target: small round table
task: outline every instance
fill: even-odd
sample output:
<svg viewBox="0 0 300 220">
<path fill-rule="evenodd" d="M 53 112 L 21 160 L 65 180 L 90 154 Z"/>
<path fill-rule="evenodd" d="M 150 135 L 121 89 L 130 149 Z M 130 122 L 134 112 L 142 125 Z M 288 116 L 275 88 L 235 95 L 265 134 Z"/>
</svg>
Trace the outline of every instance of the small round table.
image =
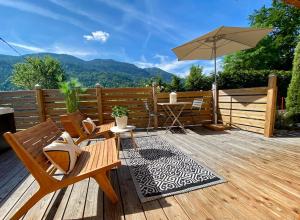
<svg viewBox="0 0 300 220">
<path fill-rule="evenodd" d="M 120 136 L 121 134 L 126 132 L 130 132 L 131 137 L 133 146 L 134 146 L 135 150 L 137 150 L 137 146 L 134 140 L 133 134 L 133 130 L 137 127 L 130 125 L 128 125 L 124 128 L 120 128 L 116 126 L 115 126 L 111 128 L 110 127 L 110 131 L 114 133 L 116 137 L 117 141 L 117 149 L 119 153 L 120 147 Z"/>
</svg>

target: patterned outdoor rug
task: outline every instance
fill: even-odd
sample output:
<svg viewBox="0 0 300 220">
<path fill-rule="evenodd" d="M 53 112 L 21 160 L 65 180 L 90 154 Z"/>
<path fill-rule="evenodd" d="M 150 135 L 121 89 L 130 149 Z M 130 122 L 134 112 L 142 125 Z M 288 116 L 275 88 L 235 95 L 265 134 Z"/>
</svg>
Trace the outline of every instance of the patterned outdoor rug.
<svg viewBox="0 0 300 220">
<path fill-rule="evenodd" d="M 183 193 L 197 189 L 206 187 L 224 182 L 224 179 L 206 167 L 198 163 L 169 143 L 164 139 L 158 136 L 135 137 L 136 144 L 138 145 L 138 151 L 134 150 L 131 139 L 122 139 L 122 146 L 125 159 L 128 166 L 141 202 L 145 202 L 172 195 Z"/>
</svg>

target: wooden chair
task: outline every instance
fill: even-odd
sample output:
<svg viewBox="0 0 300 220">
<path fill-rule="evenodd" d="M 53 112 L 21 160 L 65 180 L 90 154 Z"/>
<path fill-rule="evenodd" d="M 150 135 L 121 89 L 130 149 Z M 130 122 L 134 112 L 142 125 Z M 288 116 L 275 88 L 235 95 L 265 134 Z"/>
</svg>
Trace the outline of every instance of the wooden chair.
<svg viewBox="0 0 300 220">
<path fill-rule="evenodd" d="M 116 125 L 115 124 L 114 122 L 109 123 L 100 125 L 96 127 L 95 131 L 91 134 L 87 134 L 84 130 L 83 126 L 82 125 L 82 121 L 87 118 L 87 115 L 79 111 L 76 111 L 76 112 L 68 114 L 69 117 L 75 130 L 77 133 L 79 138 L 76 140 L 76 144 L 78 144 L 83 141 L 89 139 L 95 138 L 100 136 L 104 136 L 106 138 L 111 138 L 110 133 L 110 128 L 111 128 Z"/>
<path fill-rule="evenodd" d="M 194 109 L 198 109 L 200 111 L 202 107 L 203 102 L 203 98 L 195 98 L 193 101 L 191 109 L 193 110 Z"/>
<path fill-rule="evenodd" d="M 34 195 L 13 215 L 11 219 L 19 219 L 33 206 L 46 195 L 50 193 L 87 178 L 91 177 L 95 179 L 103 191 L 112 203 L 116 203 L 118 198 L 109 180 L 109 172 L 111 169 L 121 165 L 120 159 L 118 161 L 116 146 L 114 137 L 82 148 L 83 151 L 80 155 L 73 170 L 68 175 L 64 175 L 60 181 L 52 176 L 56 171 L 49 161 L 43 153 L 43 147 L 49 144 L 62 134 L 61 132 L 54 122 L 50 118 L 47 121 L 25 130 L 13 134 L 9 132 L 5 133 L 4 136 L 6 140 L 11 146 L 17 155 L 38 183 L 40 187 Z"/>
</svg>

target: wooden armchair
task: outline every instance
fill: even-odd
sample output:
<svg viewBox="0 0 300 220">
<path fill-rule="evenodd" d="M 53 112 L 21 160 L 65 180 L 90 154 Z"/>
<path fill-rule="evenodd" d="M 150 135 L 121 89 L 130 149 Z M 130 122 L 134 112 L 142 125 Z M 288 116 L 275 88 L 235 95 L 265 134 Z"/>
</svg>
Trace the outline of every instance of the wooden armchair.
<svg viewBox="0 0 300 220">
<path fill-rule="evenodd" d="M 49 144 L 62 134 L 61 132 L 54 122 L 50 118 L 47 121 L 25 130 L 13 134 L 9 132 L 5 133 L 4 136 L 6 140 L 11 146 L 19 158 L 36 180 L 40 187 L 37 191 L 10 219 L 19 219 L 33 206 L 46 195 L 50 193 L 87 178 L 91 177 L 95 179 L 103 191 L 112 203 L 116 203 L 118 198 L 109 180 L 108 174 L 111 169 L 121 165 L 120 159 L 118 161 L 116 146 L 114 137 L 82 148 L 83 151 L 80 155 L 73 170 L 72 170 L 70 174 L 66 175 L 60 180 L 52 177 L 56 170 L 45 156 L 43 153 L 43 147 Z"/>
<path fill-rule="evenodd" d="M 68 115 L 77 134 L 79 138 L 76 140 L 76 144 L 77 144 L 85 140 L 95 138 L 101 136 L 102 136 L 108 139 L 109 138 L 111 138 L 110 133 L 110 128 L 112 128 L 115 124 L 114 122 L 103 124 L 96 127 L 95 131 L 91 134 L 87 134 L 84 130 L 82 125 L 82 121 L 87 118 L 87 115 L 79 111 L 76 111 L 76 112 L 68 114 Z"/>
</svg>

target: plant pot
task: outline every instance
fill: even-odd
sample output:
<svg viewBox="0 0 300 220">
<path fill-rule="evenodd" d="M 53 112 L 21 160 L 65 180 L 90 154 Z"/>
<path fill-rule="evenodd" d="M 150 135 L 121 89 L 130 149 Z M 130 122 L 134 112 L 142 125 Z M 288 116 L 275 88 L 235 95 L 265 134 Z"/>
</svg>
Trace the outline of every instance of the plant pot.
<svg viewBox="0 0 300 220">
<path fill-rule="evenodd" d="M 73 126 L 73 125 L 69 116 L 67 115 L 61 115 L 60 118 L 61 119 L 61 123 L 65 131 L 67 132 L 72 136 L 70 137 L 77 138 L 78 138 L 78 135 L 74 127 Z"/>
<path fill-rule="evenodd" d="M 117 126 L 117 127 L 121 129 L 126 128 L 128 120 L 128 117 L 127 116 L 123 116 L 121 117 L 117 117 L 115 118 Z"/>
</svg>

